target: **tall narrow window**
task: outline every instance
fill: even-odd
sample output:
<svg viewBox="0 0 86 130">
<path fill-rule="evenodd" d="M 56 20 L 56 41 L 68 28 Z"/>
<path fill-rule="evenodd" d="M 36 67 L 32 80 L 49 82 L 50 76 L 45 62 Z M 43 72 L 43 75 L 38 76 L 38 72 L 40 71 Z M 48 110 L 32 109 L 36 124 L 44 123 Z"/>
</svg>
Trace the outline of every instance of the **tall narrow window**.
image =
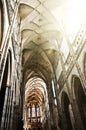
<svg viewBox="0 0 86 130">
<path fill-rule="evenodd" d="M 53 79 L 52 81 L 52 88 L 54 99 L 56 97 L 54 85 Z"/>
<path fill-rule="evenodd" d="M 52 81 L 52 88 L 54 101 L 55 106 L 57 106 L 57 102 L 56 97 L 55 88 L 53 80 Z"/>
<path fill-rule="evenodd" d="M 32 117 L 35 117 L 35 105 L 33 105 L 32 108 Z"/>
</svg>

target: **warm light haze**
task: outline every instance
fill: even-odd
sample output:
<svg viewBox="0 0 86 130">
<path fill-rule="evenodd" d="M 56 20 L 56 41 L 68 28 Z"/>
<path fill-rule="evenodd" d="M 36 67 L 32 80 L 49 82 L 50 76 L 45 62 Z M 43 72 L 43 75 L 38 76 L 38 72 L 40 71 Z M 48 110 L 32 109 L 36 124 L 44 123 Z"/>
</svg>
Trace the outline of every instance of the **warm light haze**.
<svg viewBox="0 0 86 130">
<path fill-rule="evenodd" d="M 77 33 L 82 26 L 84 23 L 85 25 L 86 19 L 86 1 L 84 0 L 69 0 L 66 2 L 63 1 L 63 4 L 57 8 L 53 10 L 52 9 L 52 13 L 55 17 L 59 23 L 61 27 L 63 30 L 64 32 L 65 30 L 66 35 L 70 36 L 71 42 L 73 37 L 74 38 Z"/>
</svg>

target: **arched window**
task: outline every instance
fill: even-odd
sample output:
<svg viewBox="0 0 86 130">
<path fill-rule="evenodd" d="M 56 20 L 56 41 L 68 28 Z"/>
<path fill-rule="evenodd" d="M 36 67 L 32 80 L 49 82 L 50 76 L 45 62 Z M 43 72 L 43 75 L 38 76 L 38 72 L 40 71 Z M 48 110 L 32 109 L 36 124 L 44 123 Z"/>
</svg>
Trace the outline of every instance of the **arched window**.
<svg viewBox="0 0 86 130">
<path fill-rule="evenodd" d="M 73 130 L 73 124 L 71 123 L 73 123 L 71 119 L 73 118 L 70 118 L 74 116 L 73 115 L 72 109 L 68 95 L 64 92 L 62 94 L 62 100 L 61 98 L 63 112 L 64 113 L 65 125 L 66 123 L 65 128 L 67 130 Z"/>
<path fill-rule="evenodd" d="M 86 128 L 86 96 L 84 90 L 84 89 L 79 78 L 77 77 L 75 77 L 74 82 L 74 91 L 76 99 L 78 106 L 81 118 L 84 128 L 85 130 Z"/>
</svg>

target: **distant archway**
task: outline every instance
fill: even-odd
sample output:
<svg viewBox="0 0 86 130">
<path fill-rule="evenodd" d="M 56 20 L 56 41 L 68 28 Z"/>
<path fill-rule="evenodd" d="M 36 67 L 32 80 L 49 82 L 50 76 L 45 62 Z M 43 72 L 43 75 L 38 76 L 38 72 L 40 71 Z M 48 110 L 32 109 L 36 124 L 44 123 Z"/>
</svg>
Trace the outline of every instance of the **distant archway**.
<svg viewBox="0 0 86 130">
<path fill-rule="evenodd" d="M 84 129 L 86 129 L 86 96 L 81 83 L 79 78 L 77 77 L 75 77 L 74 80 L 74 91 L 76 99 L 78 106 L 81 117 L 81 119 L 83 123 Z"/>
<path fill-rule="evenodd" d="M 25 116 L 26 120 L 24 121 L 28 120 L 28 125 L 31 125 L 31 130 L 42 130 L 42 123 L 44 120 L 46 116 L 46 111 L 44 114 L 44 108 L 45 108 L 47 112 L 49 108 L 48 103 L 48 99 L 47 86 L 43 79 L 37 76 L 35 76 L 29 79 L 28 80 L 25 86 L 25 104 L 26 108 L 24 112 L 25 113 L 27 114 Z M 46 99 L 46 103 L 45 101 Z M 47 104 L 47 108 L 46 106 Z"/>
<path fill-rule="evenodd" d="M 64 119 L 66 124 L 65 125 L 66 130 L 73 130 L 71 119 L 71 111 L 70 106 L 71 106 L 68 96 L 64 91 L 62 94 L 61 103 L 62 103 L 62 107 L 64 114 Z"/>
</svg>

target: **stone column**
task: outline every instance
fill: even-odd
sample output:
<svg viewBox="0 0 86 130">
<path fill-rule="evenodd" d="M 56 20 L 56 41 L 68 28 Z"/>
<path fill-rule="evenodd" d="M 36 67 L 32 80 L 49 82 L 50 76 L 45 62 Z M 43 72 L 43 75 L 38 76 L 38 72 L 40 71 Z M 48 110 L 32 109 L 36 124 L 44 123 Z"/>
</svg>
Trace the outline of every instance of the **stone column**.
<svg viewBox="0 0 86 130">
<path fill-rule="evenodd" d="M 78 106 L 77 107 L 77 103 L 75 99 L 73 99 L 72 103 L 71 101 L 72 109 L 74 114 L 75 124 L 75 129 L 78 130 L 84 130 L 83 124 L 81 118 Z"/>
<path fill-rule="evenodd" d="M 15 108 L 14 103 L 14 92 L 12 90 L 12 94 L 11 105 L 11 113 L 10 126 L 10 130 L 14 129 L 12 128 L 13 124 L 16 124 L 13 122 L 16 122 L 12 119 L 14 119 L 14 106 Z"/>
<path fill-rule="evenodd" d="M 39 117 L 40 122 L 41 121 L 40 117 L 41 119 L 40 110 L 40 105 L 39 107 L 39 111 L 38 111 L 40 119 Z"/>
<path fill-rule="evenodd" d="M 28 121 L 28 107 L 26 107 L 26 121 Z"/>
<path fill-rule="evenodd" d="M 32 120 L 32 106 L 30 106 L 30 123 Z"/>
<path fill-rule="evenodd" d="M 5 129 L 6 117 L 5 117 L 7 106 L 7 102 L 9 90 L 9 89 L 6 85 L 5 97 L 4 101 L 3 110 L 1 121 L 1 127 L 0 125 L 1 128 L 0 129 L 3 130 Z"/>
<path fill-rule="evenodd" d="M 37 106 L 35 104 L 35 111 L 36 123 L 38 121 L 37 114 Z"/>
<path fill-rule="evenodd" d="M 50 130 L 57 130 L 57 126 L 55 120 L 54 106 L 54 101 L 53 96 L 52 87 L 51 80 L 50 83 L 48 87 L 48 97 L 49 103 L 50 117 L 50 123 L 51 127 Z M 57 116 L 57 115 L 56 114 L 56 116 Z"/>
</svg>

